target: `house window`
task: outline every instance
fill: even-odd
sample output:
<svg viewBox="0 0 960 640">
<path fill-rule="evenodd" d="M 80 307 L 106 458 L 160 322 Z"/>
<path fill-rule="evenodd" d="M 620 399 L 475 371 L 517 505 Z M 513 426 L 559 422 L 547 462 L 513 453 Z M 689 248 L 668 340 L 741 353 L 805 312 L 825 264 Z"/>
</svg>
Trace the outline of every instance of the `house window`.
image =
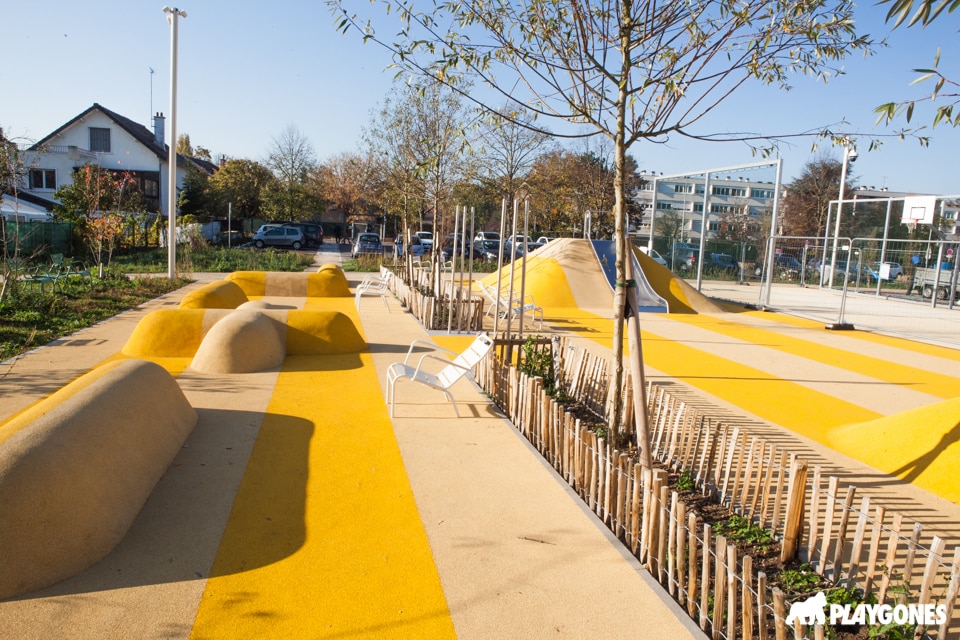
<svg viewBox="0 0 960 640">
<path fill-rule="evenodd" d="M 715 232 L 719 231 L 720 227 L 720 225 L 718 221 L 710 221 L 709 224 L 709 230 L 713 232 Z"/>
<path fill-rule="evenodd" d="M 29 172 L 29 189 L 43 189 L 54 190 L 57 188 L 56 183 L 56 172 L 53 170 L 37 169 L 31 169 Z"/>
<path fill-rule="evenodd" d="M 774 194 L 773 190 L 769 189 L 754 188 L 750 191 L 753 198 L 760 199 L 768 199 L 773 198 Z"/>
<path fill-rule="evenodd" d="M 144 179 L 143 184 L 143 195 L 147 197 L 152 197 L 154 198 L 159 196 L 159 183 L 155 180 L 148 179 Z"/>
<path fill-rule="evenodd" d="M 693 185 L 689 184 L 674 184 L 674 193 L 687 193 L 685 194 L 693 193 Z"/>
<path fill-rule="evenodd" d="M 109 153 L 111 151 L 110 144 L 110 128 L 105 128 L 89 127 L 90 143 L 89 150 L 96 152 L 105 152 Z"/>
</svg>

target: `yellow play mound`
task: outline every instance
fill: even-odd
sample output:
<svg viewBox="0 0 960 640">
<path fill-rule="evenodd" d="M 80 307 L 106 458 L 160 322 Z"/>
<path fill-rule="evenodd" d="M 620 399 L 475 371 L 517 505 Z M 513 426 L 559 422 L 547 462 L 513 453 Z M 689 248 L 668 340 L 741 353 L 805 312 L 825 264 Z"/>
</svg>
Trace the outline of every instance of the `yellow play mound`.
<svg viewBox="0 0 960 640">
<path fill-rule="evenodd" d="M 198 417 L 171 375 L 157 364 L 136 360 L 109 363 L 81 377 L 0 427 L 0 556 L 5 564 L 0 575 L 0 599 L 32 591 L 77 574 L 105 557 L 126 533 L 156 485 L 196 425 Z"/>
<path fill-rule="evenodd" d="M 913 483 L 956 503 L 960 503 L 960 485 L 956 481 L 956 471 L 960 466 L 960 397 L 867 422 L 835 428 L 828 436 L 829 442 L 835 449 L 885 472 Z"/>
<path fill-rule="evenodd" d="M 529 255 L 526 262 L 526 279 L 522 280 L 519 260 L 514 266 L 513 287 L 518 292 L 522 283 L 525 294 L 532 295 L 537 305 L 544 307 L 567 308 L 571 307 L 608 313 L 613 304 L 613 293 L 590 242 L 584 239 L 563 238 L 552 241 Z M 724 313 L 722 308 L 643 253 L 635 249 L 642 271 L 654 290 L 667 301 L 670 313 Z M 500 278 L 503 288 L 510 282 L 511 265 L 504 266 Z M 498 276 L 496 272 L 482 279 L 485 285 L 496 287 Z"/>
</svg>

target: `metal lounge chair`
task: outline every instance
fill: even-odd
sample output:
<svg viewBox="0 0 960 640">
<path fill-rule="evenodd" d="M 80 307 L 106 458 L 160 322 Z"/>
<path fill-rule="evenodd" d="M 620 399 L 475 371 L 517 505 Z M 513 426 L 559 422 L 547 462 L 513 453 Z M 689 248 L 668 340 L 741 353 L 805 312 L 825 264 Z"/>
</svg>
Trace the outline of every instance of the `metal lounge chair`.
<svg viewBox="0 0 960 640">
<path fill-rule="evenodd" d="M 480 288 L 491 304 L 487 311 L 487 315 L 494 309 L 511 323 L 523 314 L 531 317 L 539 323 L 539 330 L 542 330 L 543 318 L 544 313 L 543 309 L 535 304 L 533 296 L 529 294 L 521 299 L 518 293 L 513 292 L 511 304 L 511 296 L 509 290 L 494 293 L 494 287 L 485 287 L 482 282 L 477 282 Z"/>
<path fill-rule="evenodd" d="M 493 340 L 485 333 L 480 333 L 466 350 L 459 354 L 426 341 L 416 340 L 412 343 L 403 362 L 397 362 L 390 365 L 387 372 L 387 400 L 390 405 L 390 416 L 394 417 L 395 395 L 395 386 L 397 381 L 405 378 L 443 392 L 446 397 L 453 405 L 457 418 L 459 414 L 456 403 L 448 390 L 462 378 L 471 376 L 472 370 L 493 348 Z M 415 366 L 410 363 L 414 350 L 419 345 L 426 346 L 436 351 L 441 351 L 456 356 L 452 361 L 434 353 L 423 354 Z M 437 361 L 445 365 L 439 372 L 433 373 L 426 370 L 424 365 L 430 361 Z"/>
<path fill-rule="evenodd" d="M 366 294 L 380 295 L 383 304 L 389 309 L 389 305 L 386 296 L 391 293 L 389 286 L 392 276 L 389 272 L 383 276 L 367 276 L 356 289 L 355 298 L 355 304 L 359 310 L 361 297 Z"/>
</svg>

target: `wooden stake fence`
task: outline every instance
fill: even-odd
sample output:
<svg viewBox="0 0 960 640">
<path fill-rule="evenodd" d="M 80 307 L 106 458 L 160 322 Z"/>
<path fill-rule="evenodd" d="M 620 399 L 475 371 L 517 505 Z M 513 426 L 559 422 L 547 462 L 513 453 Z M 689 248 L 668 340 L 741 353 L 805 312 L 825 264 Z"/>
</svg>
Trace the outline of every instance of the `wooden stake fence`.
<svg viewBox="0 0 960 640">
<path fill-rule="evenodd" d="M 818 466 L 811 475 L 804 460 L 732 425 L 722 424 L 652 384 L 647 393 L 653 458 L 669 470 L 640 468 L 628 451 L 619 450 L 546 395 L 541 378 L 532 378 L 494 357 L 477 374 L 478 381 L 512 422 L 584 501 L 707 633 L 715 638 L 767 638 L 770 627 L 776 640 L 787 639 L 787 597 L 762 574 L 752 575 L 753 557 L 739 557 L 735 546 L 698 519 L 668 483 L 668 473 L 688 473 L 700 490 L 773 533 L 780 542 L 784 562 L 796 557 L 811 562 L 817 572 L 839 584 L 856 585 L 883 603 L 945 603 L 948 607 L 947 623 L 924 631 L 932 638 L 952 637 L 960 626 L 955 605 L 960 589 L 960 546 L 954 547 L 952 562 L 944 560 L 945 542 L 937 537 L 925 542 L 919 522 L 905 535 L 902 516 L 893 513 L 891 523 L 884 507 L 872 507 L 867 497 L 856 503 L 856 486 L 841 488 L 837 477 L 823 478 Z M 557 386 L 592 407 L 607 407 L 607 363 L 564 340 L 544 341 L 538 347 L 553 349 Z M 822 638 L 822 625 L 813 634 Z"/>
</svg>

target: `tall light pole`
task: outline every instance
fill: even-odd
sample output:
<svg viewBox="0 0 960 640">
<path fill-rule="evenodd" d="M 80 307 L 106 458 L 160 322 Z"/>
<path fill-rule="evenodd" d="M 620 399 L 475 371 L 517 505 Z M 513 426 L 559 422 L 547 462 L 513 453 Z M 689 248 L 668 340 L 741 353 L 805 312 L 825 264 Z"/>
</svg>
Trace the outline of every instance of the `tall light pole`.
<svg viewBox="0 0 960 640">
<path fill-rule="evenodd" d="M 177 167 L 176 139 L 177 133 L 177 60 L 178 38 L 178 19 L 187 17 L 186 12 L 178 9 L 165 6 L 163 10 L 171 27 L 170 98 L 170 139 L 168 154 L 168 275 L 170 279 L 175 278 L 176 266 L 176 220 L 177 198 L 176 189 Z"/>
</svg>

